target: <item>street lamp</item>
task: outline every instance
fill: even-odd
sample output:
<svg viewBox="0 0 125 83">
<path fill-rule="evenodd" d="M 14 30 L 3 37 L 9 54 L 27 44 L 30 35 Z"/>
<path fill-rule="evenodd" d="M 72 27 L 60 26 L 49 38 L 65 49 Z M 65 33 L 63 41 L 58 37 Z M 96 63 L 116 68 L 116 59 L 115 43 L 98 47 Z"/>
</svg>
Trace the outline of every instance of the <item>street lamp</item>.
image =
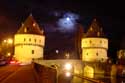
<svg viewBox="0 0 125 83">
<path fill-rule="evenodd" d="M 70 78 L 71 74 L 70 72 L 66 72 L 65 74 L 68 78 L 69 76 Z"/>
<path fill-rule="evenodd" d="M 65 67 L 65 70 L 70 71 L 72 69 L 72 65 L 70 63 L 66 63 L 64 67 Z"/>
<path fill-rule="evenodd" d="M 66 76 L 69 77 L 71 76 L 74 70 L 72 64 L 70 63 L 66 63 L 64 66 L 64 71 Z"/>
<path fill-rule="evenodd" d="M 7 44 L 12 44 L 13 43 L 13 39 L 9 38 L 7 42 L 9 43 Z"/>
<path fill-rule="evenodd" d="M 13 39 L 11 38 L 7 38 L 5 39 L 4 39 L 1 45 L 2 49 L 1 47 L 2 51 L 2 54 L 8 57 L 12 56 L 10 55 L 13 54 Z"/>
</svg>

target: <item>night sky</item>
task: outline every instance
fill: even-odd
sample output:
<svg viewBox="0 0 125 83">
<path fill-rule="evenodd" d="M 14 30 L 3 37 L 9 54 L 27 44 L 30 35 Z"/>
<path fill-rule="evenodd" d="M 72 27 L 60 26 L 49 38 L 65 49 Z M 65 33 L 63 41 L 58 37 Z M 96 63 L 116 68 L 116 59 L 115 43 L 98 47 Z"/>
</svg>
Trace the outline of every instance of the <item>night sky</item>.
<svg viewBox="0 0 125 83">
<path fill-rule="evenodd" d="M 107 37 L 108 39 L 109 37 L 109 52 L 111 56 L 115 56 L 116 54 L 116 50 L 118 50 L 121 46 L 121 48 L 125 48 L 125 46 L 122 42 L 122 44 L 120 44 L 121 40 L 124 40 L 125 30 L 124 31 L 125 25 L 125 13 L 123 13 L 125 9 L 124 6 L 125 5 L 121 3 L 123 2 L 106 2 L 102 1 L 98 2 L 83 2 L 83 0 L 1 0 L 0 3 L 0 29 L 1 39 L 5 34 L 14 34 L 18 30 L 21 25 L 21 24 L 28 16 L 31 13 L 40 25 L 41 26 L 49 26 L 50 28 L 50 25 L 54 26 L 55 22 L 62 16 L 60 15 L 66 12 L 72 12 L 78 14 L 80 17 L 81 18 L 77 21 L 83 25 L 85 32 L 88 28 L 88 25 L 91 23 L 92 19 L 96 17 L 100 22 Z M 46 30 L 49 32 L 45 32 L 48 34 L 53 31 L 51 27 L 51 30 Z"/>
</svg>

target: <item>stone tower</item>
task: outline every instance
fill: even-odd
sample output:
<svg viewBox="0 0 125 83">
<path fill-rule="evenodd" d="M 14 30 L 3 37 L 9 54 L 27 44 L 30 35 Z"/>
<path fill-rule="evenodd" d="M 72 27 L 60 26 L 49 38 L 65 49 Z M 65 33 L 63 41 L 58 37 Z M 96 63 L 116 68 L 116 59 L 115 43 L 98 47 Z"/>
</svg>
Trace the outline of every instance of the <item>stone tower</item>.
<svg viewBox="0 0 125 83">
<path fill-rule="evenodd" d="M 84 38 L 83 37 L 81 42 L 82 44 L 81 43 L 82 51 L 82 60 L 84 61 L 97 62 L 95 61 L 99 62 L 97 61 L 101 62 L 105 62 L 107 59 L 108 42 L 108 39 L 106 38 L 105 37 L 101 27 L 100 28 L 98 21 L 97 23 L 96 19 L 94 19 L 91 24 Z"/>
<path fill-rule="evenodd" d="M 45 37 L 43 33 L 43 31 L 42 29 L 41 31 L 39 26 L 34 19 L 32 15 L 29 15 L 28 17 L 17 32 L 14 37 L 14 45 L 15 47 L 14 56 L 19 62 L 26 63 L 31 63 L 32 60 L 38 58 L 43 58 L 43 53 L 45 42 Z"/>
</svg>

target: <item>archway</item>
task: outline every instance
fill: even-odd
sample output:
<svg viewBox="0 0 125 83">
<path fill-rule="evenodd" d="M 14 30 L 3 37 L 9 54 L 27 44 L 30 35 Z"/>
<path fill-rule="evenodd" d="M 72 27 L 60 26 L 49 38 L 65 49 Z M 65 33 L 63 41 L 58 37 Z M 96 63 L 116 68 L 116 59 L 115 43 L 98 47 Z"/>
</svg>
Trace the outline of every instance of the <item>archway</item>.
<svg viewBox="0 0 125 83">
<path fill-rule="evenodd" d="M 90 66 L 85 66 L 83 72 L 84 76 L 87 77 L 94 78 L 94 68 Z"/>
</svg>

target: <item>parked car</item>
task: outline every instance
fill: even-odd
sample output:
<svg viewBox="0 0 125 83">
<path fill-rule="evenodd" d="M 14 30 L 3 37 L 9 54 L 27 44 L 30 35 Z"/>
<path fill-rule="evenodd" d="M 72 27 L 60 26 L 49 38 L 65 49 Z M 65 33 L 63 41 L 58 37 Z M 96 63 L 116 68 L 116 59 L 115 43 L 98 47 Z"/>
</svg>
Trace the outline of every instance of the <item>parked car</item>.
<svg viewBox="0 0 125 83">
<path fill-rule="evenodd" d="M 7 61 L 5 60 L 0 60 L 0 66 L 2 66 L 7 65 Z"/>
</svg>

